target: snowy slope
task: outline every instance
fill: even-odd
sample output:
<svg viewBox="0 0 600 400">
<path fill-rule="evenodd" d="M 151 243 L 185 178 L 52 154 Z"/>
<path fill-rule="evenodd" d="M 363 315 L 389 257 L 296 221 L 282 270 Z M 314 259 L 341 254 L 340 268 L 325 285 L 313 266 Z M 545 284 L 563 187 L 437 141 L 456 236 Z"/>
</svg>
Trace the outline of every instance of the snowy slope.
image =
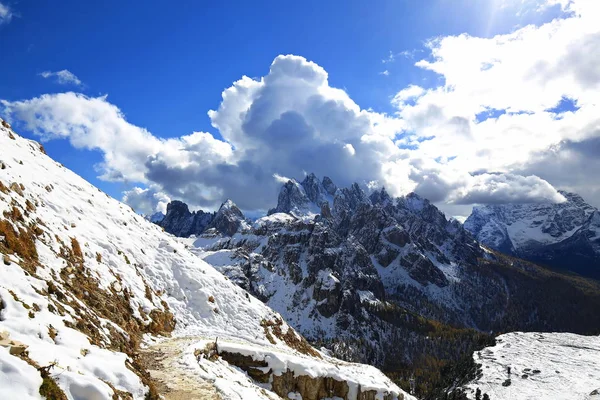
<svg viewBox="0 0 600 400">
<path fill-rule="evenodd" d="M 533 400 L 542 399 L 565 400 L 585 400 L 600 399 L 600 336 L 583 336 L 566 333 L 526 333 L 514 332 L 497 337 L 497 344 L 474 354 L 474 361 L 482 365 L 482 376 L 467 386 L 469 398 L 475 399 L 474 391 L 478 388 L 495 400 Z"/>
<path fill-rule="evenodd" d="M 259 387 L 244 374 L 221 359 L 214 361 L 192 358 L 198 341 L 219 338 L 219 344 L 243 346 L 264 358 L 278 352 L 294 358 L 295 372 L 344 379 L 349 386 L 369 387 L 381 395 L 388 393 L 394 398 L 404 395 L 399 388 L 373 367 L 340 362 L 304 346 L 302 338 L 281 320 L 276 333 L 269 323 L 280 320 L 279 315 L 232 283 L 188 250 L 185 245 L 135 213 L 127 206 L 109 197 L 44 154 L 39 144 L 19 137 L 6 126 L 0 126 L 0 237 L 0 299 L 0 331 L 11 340 L 24 343 L 29 349 L 18 358 L 0 347 L 0 398 L 38 399 L 42 378 L 36 367 L 54 366 L 49 373 L 69 399 L 110 399 L 119 391 L 131 393 L 135 399 L 142 399 L 148 391 L 148 377 L 143 376 L 143 367 L 136 366 L 136 349 L 140 341 L 150 344 L 162 339 L 160 334 L 194 338 L 183 351 L 187 355 L 180 366 L 215 384 L 223 398 L 276 398 L 268 383 Z M 273 376 L 286 371 L 281 364 L 272 368 Z"/>
</svg>

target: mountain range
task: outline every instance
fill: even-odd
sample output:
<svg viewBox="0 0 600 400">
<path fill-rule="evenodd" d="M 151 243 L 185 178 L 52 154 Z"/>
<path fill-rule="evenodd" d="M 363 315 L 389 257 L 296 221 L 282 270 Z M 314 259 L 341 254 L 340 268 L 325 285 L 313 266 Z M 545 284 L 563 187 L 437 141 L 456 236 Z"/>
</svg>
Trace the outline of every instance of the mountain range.
<svg viewBox="0 0 600 400">
<path fill-rule="evenodd" d="M 436 371 L 491 341 L 490 333 L 520 330 L 533 331 L 566 331 L 586 334 L 599 333 L 600 319 L 596 311 L 600 303 L 600 287 L 597 282 L 555 272 L 480 244 L 458 221 L 446 218 L 443 213 L 427 200 L 413 193 L 397 198 L 391 197 L 383 188 L 368 194 L 357 184 L 341 189 L 329 178 L 320 179 L 310 173 L 302 182 L 291 180 L 283 185 L 275 207 L 264 217 L 250 222 L 240 213 L 226 214 L 236 220 L 237 231 L 226 231 L 210 222 L 196 232 L 188 229 L 202 212 L 191 213 L 182 207 L 170 207 L 160 225 L 168 232 L 184 237 L 191 233 L 192 237 L 184 240 L 198 256 L 282 315 L 295 328 L 311 341 L 325 346 L 339 358 L 373 364 L 392 374 L 418 370 Z M 433 390 L 432 378 L 428 376 L 421 393 Z M 232 207 L 228 201 L 214 216 Z M 437 367 L 431 367 L 432 360 L 437 360 Z"/>
<path fill-rule="evenodd" d="M 593 396 L 595 380 L 576 377 L 594 370 L 597 341 L 573 334 L 544 332 L 600 333 L 600 285 L 595 281 L 555 271 L 482 245 L 466 228 L 414 193 L 394 199 L 383 188 L 367 193 L 357 184 L 340 188 L 330 179 L 309 175 L 301 182 L 291 180 L 283 185 L 275 207 L 260 219 L 250 221 L 232 201 L 227 201 L 215 212 L 191 211 L 183 202 L 171 202 L 165 215 L 141 216 L 48 157 L 40 144 L 18 136 L 4 120 L 0 123 L 0 398 L 47 399 L 310 399 L 386 400 L 411 399 L 410 390 L 423 399 L 476 399 L 479 388 L 497 399 L 525 398 L 537 389 L 563 391 L 556 398 L 568 398 L 575 393 Z M 567 232 L 593 231 L 595 211 L 574 212 L 571 226 L 566 218 L 556 225 Z M 519 373 L 521 395 L 514 396 L 501 371 L 511 366 Z M 552 367 L 561 373 L 559 385 L 547 384 Z M 495 335 L 512 331 L 537 331 L 526 335 Z M 533 350 L 545 358 L 535 362 L 527 355 Z M 568 389 L 573 381 L 582 386 L 576 390 Z"/>
</svg>

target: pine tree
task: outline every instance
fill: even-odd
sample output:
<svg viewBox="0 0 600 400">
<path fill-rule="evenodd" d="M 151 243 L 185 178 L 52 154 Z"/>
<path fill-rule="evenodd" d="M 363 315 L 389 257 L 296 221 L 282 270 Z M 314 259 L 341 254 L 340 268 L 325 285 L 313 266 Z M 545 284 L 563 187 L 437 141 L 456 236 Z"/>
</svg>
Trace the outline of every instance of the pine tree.
<svg viewBox="0 0 600 400">
<path fill-rule="evenodd" d="M 477 400 L 481 400 L 481 390 L 478 388 L 477 387 L 475 394 L 475 399 Z"/>
<path fill-rule="evenodd" d="M 490 400 L 490 398 L 487 393 L 484 393 L 483 396 L 483 400 Z"/>
</svg>

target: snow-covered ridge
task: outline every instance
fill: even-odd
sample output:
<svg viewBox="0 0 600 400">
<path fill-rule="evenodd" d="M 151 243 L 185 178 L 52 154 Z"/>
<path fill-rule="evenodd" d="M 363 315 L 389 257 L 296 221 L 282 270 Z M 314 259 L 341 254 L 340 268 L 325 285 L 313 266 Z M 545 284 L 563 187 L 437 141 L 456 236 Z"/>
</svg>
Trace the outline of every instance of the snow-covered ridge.
<svg viewBox="0 0 600 400">
<path fill-rule="evenodd" d="M 134 399 L 143 399 L 149 392 L 150 377 L 142 375 L 144 368 L 136 354 L 139 342 L 173 341 L 160 335 L 212 339 L 218 337 L 220 342 L 240 345 L 266 355 L 283 350 L 300 361 L 299 368 L 307 361 L 307 370 L 333 371 L 329 365 L 337 365 L 353 374 L 353 382 L 374 388 L 379 395 L 409 398 L 383 374 L 372 367 L 341 363 L 313 350 L 307 353 L 306 347 L 290 347 L 284 339 L 291 335 L 302 343 L 302 339 L 282 320 L 278 335 L 264 327 L 271 321 L 281 321 L 279 315 L 227 279 L 187 249 L 186 245 L 135 213 L 131 208 L 109 197 L 69 170 L 47 157 L 38 143 L 19 137 L 4 123 L 0 128 L 0 242 L 0 332 L 6 339 L 0 348 L 0 398 L 40 399 L 41 372 L 36 367 L 48 367 L 48 379 L 53 380 L 69 399 L 111 399 L 123 392 L 130 393 Z M 192 342 L 182 342 L 184 358 L 180 366 L 218 389 L 224 398 L 276 398 L 268 384 L 261 387 L 224 361 L 188 358 L 195 348 Z M 26 352 L 16 346 L 17 341 L 27 346 Z M 224 226 L 233 222 L 224 216 Z M 226 210 L 238 213 L 228 204 Z M 362 381 L 364 373 L 370 378 Z"/>
<path fill-rule="evenodd" d="M 473 212 L 464 223 L 464 227 L 474 235 L 478 241 L 485 245 L 508 254 L 572 271 L 591 277 L 600 277 L 600 230 L 595 222 L 598 217 L 598 209 L 586 203 L 578 194 L 561 191 L 561 194 L 568 200 L 562 203 L 520 204 L 490 205 L 474 207 Z"/>
<path fill-rule="evenodd" d="M 477 387 L 483 393 L 487 393 L 492 400 L 518 400 L 541 399 L 570 400 L 600 400 L 600 336 L 583 336 L 567 333 L 527 333 L 515 332 L 498 336 L 496 346 L 486 348 L 474 354 L 475 363 L 481 364 L 481 377 L 473 381 L 466 387 L 469 398 L 474 399 Z"/>
</svg>

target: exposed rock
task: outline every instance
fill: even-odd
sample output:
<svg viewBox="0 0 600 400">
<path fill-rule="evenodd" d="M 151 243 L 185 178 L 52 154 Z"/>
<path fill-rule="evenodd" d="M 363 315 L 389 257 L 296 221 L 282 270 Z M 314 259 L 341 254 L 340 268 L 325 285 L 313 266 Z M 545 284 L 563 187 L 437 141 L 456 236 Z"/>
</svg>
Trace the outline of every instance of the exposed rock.
<svg viewBox="0 0 600 400">
<path fill-rule="evenodd" d="M 20 356 L 24 354 L 27 350 L 29 346 L 21 342 L 15 340 L 11 340 L 9 332 L 2 331 L 0 334 L 0 347 L 8 348 L 10 354 L 16 356 Z"/>
<path fill-rule="evenodd" d="M 206 228 L 214 228 L 219 232 L 225 235 L 231 236 L 236 233 L 246 218 L 241 211 L 231 200 L 226 200 L 221 206 L 210 223 Z"/>
<path fill-rule="evenodd" d="M 207 228 L 214 218 L 215 213 L 207 213 L 201 210 L 194 212 L 190 212 L 187 204 L 177 200 L 173 200 L 167 206 L 167 212 L 164 218 L 157 224 L 162 227 L 168 232 L 181 237 L 187 237 L 193 234 L 199 235 Z"/>
<path fill-rule="evenodd" d="M 321 376 L 313 377 L 306 375 L 297 375 L 292 371 L 288 369 L 281 373 L 274 374 L 265 361 L 256 361 L 252 357 L 230 352 L 221 352 L 219 355 L 227 362 L 238 367 L 247 372 L 250 377 L 256 381 L 262 383 L 266 383 L 271 382 L 272 391 L 283 398 L 288 398 L 288 394 L 292 393 L 296 393 L 300 394 L 303 400 L 320 400 L 328 398 L 334 398 L 349 399 L 350 388 L 346 381 L 337 380 L 332 377 L 323 377 Z M 394 393 L 385 393 L 378 396 L 377 390 L 369 390 L 363 391 L 359 385 L 356 400 L 375 400 L 379 399 L 390 400 L 396 399 L 401 400 L 405 398 L 401 392 L 397 398 Z"/>
<path fill-rule="evenodd" d="M 167 214 L 157 224 L 162 227 L 168 232 L 181 237 L 188 237 L 191 235 L 201 235 L 210 229 L 214 229 L 218 232 L 231 237 L 241 226 L 245 219 L 244 215 L 238 207 L 230 200 L 223 203 L 217 212 L 211 213 L 200 210 L 194 212 L 190 212 L 188 206 L 184 203 L 175 199 L 167 205 Z"/>
</svg>

